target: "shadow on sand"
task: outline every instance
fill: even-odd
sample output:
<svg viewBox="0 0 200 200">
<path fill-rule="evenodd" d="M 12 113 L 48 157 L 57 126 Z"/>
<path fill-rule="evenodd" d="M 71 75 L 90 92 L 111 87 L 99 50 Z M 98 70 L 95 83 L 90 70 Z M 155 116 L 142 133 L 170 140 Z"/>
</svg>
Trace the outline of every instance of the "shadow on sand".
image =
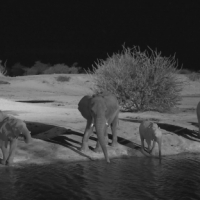
<svg viewBox="0 0 200 200">
<path fill-rule="evenodd" d="M 20 100 L 15 102 L 26 103 L 52 103 L 56 101 L 48 100 Z"/>
<path fill-rule="evenodd" d="M 80 150 L 82 142 L 83 134 L 81 131 L 74 130 L 56 126 L 54 125 L 45 124 L 36 122 L 30 122 L 26 122 L 28 128 L 31 132 L 33 138 L 41 139 L 48 142 L 61 145 L 67 148 L 68 148 L 81 156 L 86 157 L 91 160 L 93 160 L 89 155 L 81 151 Z M 165 131 L 173 133 L 192 141 L 200 141 L 198 137 L 198 132 L 196 131 L 187 129 L 187 128 L 175 125 L 163 123 L 156 121 L 160 128 L 165 130 Z M 141 145 L 133 142 L 118 135 L 118 143 L 129 148 L 130 148 L 135 151 L 139 151 L 144 155 L 148 156 L 147 153 L 142 150 Z M 134 119 L 131 118 L 127 119 L 119 119 L 122 121 L 127 121 L 135 123 L 141 123 L 142 119 Z M 96 132 L 94 130 L 94 134 L 90 137 L 90 141 L 91 140 L 95 143 L 97 140 Z M 112 134 L 108 134 L 108 138 L 112 141 Z M 94 147 L 90 146 L 89 145 L 90 150 L 94 152 Z M 166 134 L 170 134 L 168 133 L 163 133 Z M 111 145 L 110 142 L 109 145 Z"/>
<path fill-rule="evenodd" d="M 194 141 L 199 141 L 198 132 L 198 131 L 187 129 L 187 128 L 175 125 L 163 123 L 161 123 L 157 121 L 154 122 L 157 123 L 160 128 L 165 130 L 166 131 L 174 133 L 187 139 Z M 121 119 L 119 120 L 126 121 L 137 123 L 141 123 L 143 120 L 144 119 L 139 119 L 130 118 L 126 119 Z M 192 122 L 191 124 L 197 127 L 198 127 L 198 124 Z"/>
<path fill-rule="evenodd" d="M 80 150 L 82 142 L 83 134 L 82 132 L 79 132 L 75 130 L 68 129 L 63 127 L 59 127 L 54 125 L 46 124 L 43 123 L 26 121 L 27 128 L 31 131 L 31 134 L 33 138 L 38 139 L 42 139 L 42 140 L 56 144 L 58 144 L 70 149 L 76 153 L 80 155 L 88 158 L 92 161 L 92 158 Z M 129 148 L 140 151 L 144 154 L 145 153 L 141 151 L 141 146 L 131 141 L 126 139 L 119 136 L 118 137 L 118 143 Z M 97 140 L 96 132 L 94 131 L 93 135 L 89 139 L 92 140 L 96 142 Z M 55 128 L 55 134 L 54 136 L 49 138 L 48 135 L 50 135 Z M 108 134 L 108 138 L 112 141 L 112 134 Z M 89 147 L 90 151 L 94 151 L 94 147 L 90 146 Z M 47 137 L 40 137 L 41 135 L 45 136 Z M 111 145 L 111 143 L 108 144 Z"/>
<path fill-rule="evenodd" d="M 83 135 L 83 133 L 75 131 L 70 129 L 66 129 L 66 128 L 53 125 L 45 124 L 43 123 L 26 121 L 27 128 L 31 131 L 31 133 L 32 137 L 36 139 L 40 139 L 51 143 L 58 144 L 70 149 L 75 152 L 84 157 L 86 157 L 90 159 L 92 159 L 91 157 L 87 155 L 80 151 L 81 142 Z M 50 131 L 54 129 L 55 129 L 55 136 L 49 138 L 48 136 L 48 132 L 53 131 Z M 73 138 L 77 138 L 77 141 L 76 139 L 72 139 L 68 136 L 76 136 Z M 44 137 L 40 138 L 42 134 L 43 135 L 46 137 Z M 91 139 L 95 139 L 95 140 L 97 139 L 93 138 Z"/>
</svg>

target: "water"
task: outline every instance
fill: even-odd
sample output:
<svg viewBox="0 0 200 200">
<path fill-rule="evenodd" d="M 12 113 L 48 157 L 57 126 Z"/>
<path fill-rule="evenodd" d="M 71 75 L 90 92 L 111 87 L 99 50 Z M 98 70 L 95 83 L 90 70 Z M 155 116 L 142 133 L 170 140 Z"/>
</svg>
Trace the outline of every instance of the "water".
<svg viewBox="0 0 200 200">
<path fill-rule="evenodd" d="M 47 165 L 21 165 L 13 167 L 0 167 L 0 200 L 23 200 L 58 199 L 60 200 L 64 199 L 93 200 L 130 200 L 150 199 L 159 200 L 164 199 L 169 200 L 200 199 L 200 156 L 196 155 L 180 155 L 182 156 L 164 157 L 160 165 L 158 159 L 140 158 L 114 159 L 111 164 L 106 164 L 104 160 L 91 162 L 81 162 L 71 163 L 59 162 Z"/>
</svg>

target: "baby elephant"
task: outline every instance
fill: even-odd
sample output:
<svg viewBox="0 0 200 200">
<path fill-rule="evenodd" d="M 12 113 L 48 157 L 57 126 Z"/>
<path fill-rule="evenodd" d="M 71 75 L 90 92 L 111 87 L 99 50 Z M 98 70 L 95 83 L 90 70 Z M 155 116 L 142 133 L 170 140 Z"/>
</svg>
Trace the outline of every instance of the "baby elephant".
<svg viewBox="0 0 200 200">
<path fill-rule="evenodd" d="M 161 149 L 162 137 L 162 133 L 160 129 L 157 124 L 150 121 L 142 121 L 140 125 L 139 130 L 141 141 L 142 149 L 145 150 L 144 147 L 145 149 L 144 142 L 145 139 L 148 146 L 148 150 L 150 154 L 153 150 L 155 146 L 155 142 L 157 142 L 159 147 L 159 158 L 161 161 Z M 151 148 L 151 141 L 153 141 L 153 145 L 151 150 Z"/>
</svg>

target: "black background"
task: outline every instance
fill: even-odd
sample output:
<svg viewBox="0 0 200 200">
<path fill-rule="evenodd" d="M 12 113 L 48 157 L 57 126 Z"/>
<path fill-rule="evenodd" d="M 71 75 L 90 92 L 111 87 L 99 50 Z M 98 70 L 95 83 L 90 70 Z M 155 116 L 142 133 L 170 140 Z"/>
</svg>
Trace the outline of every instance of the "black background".
<svg viewBox="0 0 200 200">
<path fill-rule="evenodd" d="M 150 47 L 151 49 L 161 51 L 163 56 L 168 56 L 176 54 L 176 57 L 179 61 L 179 66 L 183 65 L 184 68 L 199 70 L 199 50 L 199 19 L 198 14 L 199 10 L 198 1 L 170 1 L 137 0 L 109 1 L 95 0 L 65 1 L 37 0 L 27 1 L 14 0 L 10 1 L 8 0 L 0 4 L 0 59 L 4 61 L 8 59 L 8 66 L 20 61 L 24 65 L 32 65 L 35 61 L 39 60 L 45 63 L 66 63 L 68 66 L 77 61 L 80 66 L 86 68 L 90 67 L 98 59 L 104 59 L 115 52 L 121 51 L 123 43 L 128 47 L 139 46 L 142 51 Z"/>
</svg>

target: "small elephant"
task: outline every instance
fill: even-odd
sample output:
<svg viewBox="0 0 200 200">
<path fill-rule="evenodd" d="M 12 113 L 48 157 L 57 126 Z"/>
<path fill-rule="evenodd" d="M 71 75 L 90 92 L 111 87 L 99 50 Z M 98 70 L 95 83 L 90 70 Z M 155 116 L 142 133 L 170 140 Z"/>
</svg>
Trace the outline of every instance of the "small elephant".
<svg viewBox="0 0 200 200">
<path fill-rule="evenodd" d="M 21 135 L 24 136 L 26 144 L 27 143 L 31 143 L 32 140 L 30 132 L 27 128 L 25 123 L 21 120 L 5 114 L 1 111 L 0 112 L 0 147 L 2 151 L 3 159 L 0 159 L 0 164 L 7 165 L 9 165 L 13 163 L 13 161 L 15 154 L 17 146 L 18 141 L 18 137 Z"/>
<path fill-rule="evenodd" d="M 145 150 L 144 140 L 146 140 L 146 142 L 148 146 L 148 150 L 150 154 L 151 154 L 155 146 L 155 142 L 157 142 L 159 147 L 159 158 L 161 161 L 161 151 L 162 137 L 162 133 L 160 129 L 157 124 L 150 121 L 142 121 L 139 127 L 140 138 L 141 138 L 142 149 Z M 153 145 L 151 150 L 151 148 L 151 141 L 153 141 Z"/>
<path fill-rule="evenodd" d="M 197 116 L 199 127 L 199 132 L 198 136 L 200 139 L 200 102 L 199 102 L 196 109 Z"/>
<path fill-rule="evenodd" d="M 101 145 L 106 160 L 108 163 L 110 162 L 106 146 L 108 144 L 108 140 L 107 129 L 109 125 L 111 126 L 112 134 L 112 146 L 116 146 L 118 144 L 117 141 L 117 131 L 116 131 L 118 123 L 119 106 L 117 98 L 113 95 L 107 92 L 104 92 L 99 94 L 91 96 L 88 95 L 83 97 L 80 101 L 78 105 L 78 109 L 82 115 L 87 121 L 86 127 L 84 133 L 81 149 L 83 151 L 87 151 L 88 149 L 88 140 L 91 135 L 93 132 L 94 125 L 97 133 L 97 135 L 98 140 L 96 145 L 95 152 L 96 152 L 100 151 L 100 147 Z"/>
</svg>

